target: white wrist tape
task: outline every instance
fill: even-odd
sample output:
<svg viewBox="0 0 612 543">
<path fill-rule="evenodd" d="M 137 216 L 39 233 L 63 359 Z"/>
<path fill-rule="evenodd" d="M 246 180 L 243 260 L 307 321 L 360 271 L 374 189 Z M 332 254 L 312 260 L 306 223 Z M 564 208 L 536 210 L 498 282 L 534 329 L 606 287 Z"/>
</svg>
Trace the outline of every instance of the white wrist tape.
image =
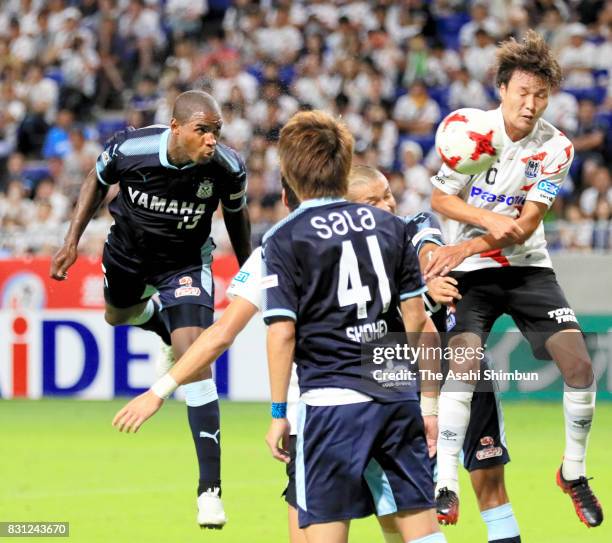
<svg viewBox="0 0 612 543">
<path fill-rule="evenodd" d="M 423 416 L 438 416 L 438 397 L 432 398 L 434 397 L 423 396 L 425 395 L 421 394 L 420 405 Z"/>
<path fill-rule="evenodd" d="M 178 387 L 178 385 L 171 375 L 167 373 L 158 380 L 151 388 L 154 394 L 160 398 L 166 400 Z"/>
</svg>

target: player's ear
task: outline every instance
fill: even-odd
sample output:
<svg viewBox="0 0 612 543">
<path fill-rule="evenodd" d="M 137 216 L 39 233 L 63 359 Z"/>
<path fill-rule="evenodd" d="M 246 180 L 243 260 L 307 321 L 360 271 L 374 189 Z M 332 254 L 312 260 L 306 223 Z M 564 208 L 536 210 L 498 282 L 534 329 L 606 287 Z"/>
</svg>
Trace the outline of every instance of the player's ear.
<svg viewBox="0 0 612 543">
<path fill-rule="evenodd" d="M 171 131 L 173 134 L 177 134 L 179 130 L 180 126 L 177 120 L 173 117 L 170 122 L 170 127 Z"/>
<path fill-rule="evenodd" d="M 500 96 L 503 100 L 504 99 L 507 91 L 507 88 L 506 84 L 502 83 L 499 87 L 499 90 Z"/>
</svg>

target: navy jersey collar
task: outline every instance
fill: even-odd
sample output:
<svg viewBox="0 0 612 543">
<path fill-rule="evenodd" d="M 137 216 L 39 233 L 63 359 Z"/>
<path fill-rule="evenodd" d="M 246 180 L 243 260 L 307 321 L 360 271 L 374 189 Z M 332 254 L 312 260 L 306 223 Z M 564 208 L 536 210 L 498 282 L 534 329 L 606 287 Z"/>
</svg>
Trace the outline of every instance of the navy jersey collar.
<svg viewBox="0 0 612 543">
<path fill-rule="evenodd" d="M 179 168 L 179 167 L 173 165 L 169 162 L 167 153 L 168 149 L 168 144 L 170 133 L 170 127 L 161 134 L 159 152 L 159 158 L 161 165 L 167 168 L 178 170 L 184 170 L 196 166 L 196 163 L 191 162 Z"/>
<path fill-rule="evenodd" d="M 298 208 L 299 209 L 305 209 L 323 206 L 323 205 L 327 205 L 332 203 L 343 202 L 347 200 L 345 198 L 329 197 L 319 198 L 309 199 L 302 202 Z"/>
</svg>

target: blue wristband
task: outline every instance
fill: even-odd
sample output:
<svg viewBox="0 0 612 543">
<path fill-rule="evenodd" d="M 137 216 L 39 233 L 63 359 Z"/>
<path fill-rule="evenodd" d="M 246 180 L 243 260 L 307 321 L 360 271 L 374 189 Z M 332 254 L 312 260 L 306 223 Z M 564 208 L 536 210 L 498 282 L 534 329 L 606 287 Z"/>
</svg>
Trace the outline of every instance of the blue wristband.
<svg viewBox="0 0 612 543">
<path fill-rule="evenodd" d="M 287 410 L 287 402 L 277 403 L 273 402 L 271 405 L 271 414 L 272 418 L 278 419 L 282 418 L 286 418 Z"/>
</svg>

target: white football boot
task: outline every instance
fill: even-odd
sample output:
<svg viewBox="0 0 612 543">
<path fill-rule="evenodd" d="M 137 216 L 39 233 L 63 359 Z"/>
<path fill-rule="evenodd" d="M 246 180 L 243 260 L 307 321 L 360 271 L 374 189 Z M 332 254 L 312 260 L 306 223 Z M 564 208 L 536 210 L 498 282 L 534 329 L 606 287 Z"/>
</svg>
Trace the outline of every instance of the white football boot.
<svg viewBox="0 0 612 543">
<path fill-rule="evenodd" d="M 212 490 L 208 490 L 200 495 L 197 500 L 198 506 L 198 510 L 197 521 L 201 528 L 220 529 L 227 523 L 227 519 L 219 493 L 220 489 L 216 487 Z"/>
<path fill-rule="evenodd" d="M 155 363 L 155 369 L 157 378 L 159 378 L 166 374 L 173 366 L 176 362 L 173 351 L 172 346 L 166 344 L 160 340 L 160 349 L 157 357 Z"/>
</svg>

